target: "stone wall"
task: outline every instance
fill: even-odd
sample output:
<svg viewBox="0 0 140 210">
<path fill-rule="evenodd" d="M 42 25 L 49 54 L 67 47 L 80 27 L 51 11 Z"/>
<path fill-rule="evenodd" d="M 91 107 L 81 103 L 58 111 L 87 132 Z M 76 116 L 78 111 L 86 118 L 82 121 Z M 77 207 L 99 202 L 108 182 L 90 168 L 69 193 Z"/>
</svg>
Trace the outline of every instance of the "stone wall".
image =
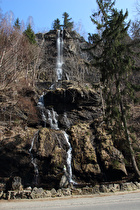
<svg viewBox="0 0 140 210">
<path fill-rule="evenodd" d="M 57 189 L 59 190 L 54 189 L 54 188 L 50 190 L 43 190 L 43 188 L 39 188 L 35 187 L 33 189 L 30 187 L 27 188 L 23 190 L 9 191 L 6 193 L 5 193 L 2 191 L 0 191 L 0 199 L 9 199 L 7 200 L 14 199 L 36 199 L 45 198 L 43 199 L 50 198 L 65 197 L 69 196 L 70 197 L 84 195 L 96 195 L 96 194 L 100 195 L 104 193 L 126 192 L 136 191 L 140 190 L 140 183 L 138 182 L 127 182 L 129 183 L 113 184 L 102 184 L 93 186 L 86 186 L 82 188 L 71 187 L 67 188 Z"/>
</svg>

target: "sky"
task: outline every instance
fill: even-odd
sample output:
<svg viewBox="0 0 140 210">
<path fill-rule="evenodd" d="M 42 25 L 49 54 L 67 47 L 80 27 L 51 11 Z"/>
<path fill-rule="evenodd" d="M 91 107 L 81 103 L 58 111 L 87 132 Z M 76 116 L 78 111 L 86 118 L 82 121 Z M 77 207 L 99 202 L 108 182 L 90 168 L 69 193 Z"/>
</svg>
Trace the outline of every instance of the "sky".
<svg viewBox="0 0 140 210">
<path fill-rule="evenodd" d="M 90 19 L 90 17 L 94 11 L 96 11 L 97 7 L 96 0 L 0 0 L 0 7 L 4 15 L 7 12 L 12 11 L 15 19 L 19 17 L 20 21 L 24 21 L 25 25 L 26 26 L 29 16 L 32 16 L 34 25 L 33 24 L 33 29 L 35 33 L 48 31 L 52 28 L 52 24 L 55 19 L 59 18 L 62 24 L 63 23 L 62 14 L 66 11 L 75 23 L 75 27 L 80 34 L 81 32 L 81 35 L 85 36 L 89 33 L 96 33 L 95 28 L 93 24 Z M 138 0 L 116 0 L 116 2 L 115 7 L 119 9 L 119 10 L 123 9 L 124 13 L 128 8 L 129 15 L 128 19 L 134 20 L 136 15 L 136 1 L 140 1 Z"/>
</svg>

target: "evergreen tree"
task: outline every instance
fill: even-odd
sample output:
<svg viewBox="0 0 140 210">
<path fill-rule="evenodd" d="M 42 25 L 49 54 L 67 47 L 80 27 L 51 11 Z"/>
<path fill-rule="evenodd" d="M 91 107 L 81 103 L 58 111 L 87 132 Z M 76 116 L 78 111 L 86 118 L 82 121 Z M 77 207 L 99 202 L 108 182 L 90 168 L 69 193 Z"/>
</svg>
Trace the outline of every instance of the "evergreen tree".
<svg viewBox="0 0 140 210">
<path fill-rule="evenodd" d="M 112 138 L 118 137 L 117 135 L 119 132 L 121 136 L 124 132 L 124 134 L 130 154 L 131 159 L 136 175 L 140 178 L 140 172 L 137 166 L 132 145 L 130 136 L 127 125 L 128 101 L 131 101 L 133 95 L 133 91 L 132 86 L 129 81 L 129 76 L 134 67 L 134 63 L 132 57 L 132 53 L 130 47 L 131 45 L 126 42 L 128 37 L 127 32 L 130 22 L 126 24 L 125 20 L 128 15 L 128 11 L 124 15 L 122 10 L 118 11 L 114 7 L 116 1 L 106 0 L 96 0 L 99 8 L 98 12 L 93 14 L 91 18 L 92 22 L 96 24 L 97 30 L 100 30 L 100 33 L 97 39 L 90 35 L 90 39 L 94 38 L 93 43 L 94 43 L 91 49 L 95 49 L 95 48 L 100 46 L 101 49 L 97 56 L 93 55 L 93 62 L 94 66 L 99 68 L 102 76 L 101 82 L 103 83 L 103 88 L 104 98 L 106 103 L 105 112 L 105 118 L 108 125 L 111 129 L 112 134 Z"/>
<path fill-rule="evenodd" d="M 21 26 L 19 19 L 20 18 L 17 18 L 14 24 L 14 28 L 20 30 L 20 24 Z"/>
<path fill-rule="evenodd" d="M 53 30 L 61 30 L 61 26 L 60 21 L 58 18 L 55 20 L 54 19 L 53 26 Z"/>
<path fill-rule="evenodd" d="M 72 30 L 74 24 L 71 20 L 73 19 L 71 18 L 69 18 L 69 14 L 65 12 L 64 11 L 62 18 L 63 16 L 64 20 L 63 28 L 68 30 Z"/>
<path fill-rule="evenodd" d="M 30 24 L 28 24 L 27 28 L 24 33 L 28 38 L 30 43 L 33 44 L 37 43 L 36 42 L 35 37 L 35 35 L 32 29 Z"/>
<path fill-rule="evenodd" d="M 133 40 L 134 39 L 140 39 L 140 21 L 138 20 L 136 20 L 136 21 L 132 23 L 131 30 Z"/>
<path fill-rule="evenodd" d="M 90 44 L 93 44 L 97 42 L 97 40 L 100 40 L 100 38 L 98 34 L 92 34 L 88 33 L 88 40 Z"/>
</svg>

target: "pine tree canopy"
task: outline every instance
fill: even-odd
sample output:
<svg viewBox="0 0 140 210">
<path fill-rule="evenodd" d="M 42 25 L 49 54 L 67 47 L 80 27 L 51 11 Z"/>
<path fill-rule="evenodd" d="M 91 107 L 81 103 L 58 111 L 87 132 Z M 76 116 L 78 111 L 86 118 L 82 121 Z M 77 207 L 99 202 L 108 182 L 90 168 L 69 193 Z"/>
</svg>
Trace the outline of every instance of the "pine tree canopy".
<svg viewBox="0 0 140 210">
<path fill-rule="evenodd" d="M 101 80 L 103 87 L 103 97 L 105 101 L 105 105 L 103 108 L 105 115 L 105 119 L 114 141 L 118 140 L 118 136 L 124 135 L 126 141 L 129 146 L 129 150 L 133 167 L 135 172 L 138 177 L 140 177 L 140 172 L 137 166 L 132 146 L 130 133 L 128 130 L 127 122 L 129 113 L 129 105 L 134 97 L 133 85 L 131 84 L 130 75 L 132 71 L 135 67 L 134 62 L 133 53 L 131 49 L 132 46 L 130 37 L 129 37 L 127 32 L 131 22 L 126 23 L 125 21 L 128 15 L 128 10 L 123 15 L 123 10 L 119 11 L 114 8 L 115 1 L 107 0 L 96 0 L 98 7 L 98 11 L 92 15 L 91 20 L 96 26 L 98 33 L 93 35 L 89 34 L 89 39 L 91 46 L 90 50 L 94 49 L 91 53 L 93 57 L 92 65 L 96 66 L 100 71 L 102 76 Z M 98 53 L 95 54 L 95 50 L 98 49 Z"/>
<path fill-rule="evenodd" d="M 71 22 L 72 18 L 69 18 L 69 14 L 65 12 L 64 12 L 62 17 L 64 18 L 64 22 L 63 27 L 65 29 L 72 30 L 74 24 L 75 23 Z"/>
<path fill-rule="evenodd" d="M 140 39 L 140 20 L 136 20 L 136 21 L 132 23 L 131 32 L 132 34 L 132 38 L 135 39 Z"/>
<path fill-rule="evenodd" d="M 53 30 L 60 30 L 61 28 L 60 20 L 57 18 L 58 19 L 54 20 L 53 25 Z"/>
<path fill-rule="evenodd" d="M 14 28 L 17 29 L 21 30 L 20 29 L 20 24 L 21 26 L 19 19 L 20 18 L 17 18 L 14 24 Z"/>
<path fill-rule="evenodd" d="M 31 44 L 35 44 L 36 43 L 35 36 L 35 35 L 32 29 L 30 24 L 28 24 L 27 28 L 24 33 L 28 38 Z"/>
<path fill-rule="evenodd" d="M 93 18 L 92 18 L 92 22 L 96 24 L 98 32 L 99 30 L 99 35 L 97 34 L 89 35 L 90 42 L 93 42 L 95 47 L 100 45 L 101 49 L 100 55 L 96 56 L 95 61 L 96 59 L 95 65 L 99 67 L 101 71 L 102 75 L 102 81 L 104 82 L 110 80 L 108 79 L 113 79 L 113 77 L 119 74 L 120 76 L 125 73 L 129 68 L 130 71 L 129 65 L 134 62 L 131 61 L 130 63 L 131 57 L 128 53 L 129 49 L 125 41 L 125 39 L 128 35 L 127 36 L 127 31 L 130 25 L 130 22 L 126 24 L 125 25 L 125 20 L 128 15 L 128 10 L 124 15 L 122 10 L 118 12 L 117 9 L 112 8 L 113 5 L 110 0 L 109 1 L 105 1 L 104 5 L 100 5 L 103 0 L 98 0 L 99 4 L 99 10 L 98 14 L 100 14 L 101 20 L 101 22 L 96 20 L 94 22 Z M 97 13 L 92 15 L 96 17 L 95 19 L 97 19 Z"/>
<path fill-rule="evenodd" d="M 94 49 L 98 48 L 98 53 L 96 54 L 92 52 L 93 59 L 92 64 L 93 65 L 100 70 L 101 74 L 101 81 L 104 87 L 103 92 L 103 96 L 106 103 L 105 111 L 105 115 L 108 122 L 110 124 L 114 123 L 118 125 L 122 125 L 121 120 L 122 122 L 122 114 L 120 111 L 120 104 L 123 104 L 123 110 L 124 112 L 127 108 L 126 98 L 130 97 L 130 95 L 133 95 L 132 85 L 130 84 L 129 77 L 134 67 L 134 62 L 132 58 L 132 51 L 130 47 L 130 42 L 128 45 L 127 40 L 131 40 L 130 39 L 127 32 L 131 22 L 125 23 L 125 19 L 126 19 L 128 15 L 128 10 L 123 15 L 123 11 L 118 11 L 114 6 L 115 1 L 107 0 L 97 0 L 98 6 L 98 11 L 92 15 L 92 21 L 96 26 L 98 34 L 89 34 L 89 40 L 91 44 L 91 48 L 89 49 Z"/>
</svg>

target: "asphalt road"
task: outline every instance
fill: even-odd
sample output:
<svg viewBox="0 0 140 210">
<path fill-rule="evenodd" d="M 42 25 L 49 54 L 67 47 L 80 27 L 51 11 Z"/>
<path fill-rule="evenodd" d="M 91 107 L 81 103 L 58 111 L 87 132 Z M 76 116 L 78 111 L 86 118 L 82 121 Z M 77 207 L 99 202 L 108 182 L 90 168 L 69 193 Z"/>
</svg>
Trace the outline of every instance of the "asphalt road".
<svg viewBox="0 0 140 210">
<path fill-rule="evenodd" d="M 128 193 L 126 194 L 122 193 L 107 195 L 91 196 L 83 197 L 85 196 L 79 197 L 69 198 L 65 198 L 46 200 L 28 200 L 4 201 L 0 201 L 0 210 L 61 210 L 59 209 L 66 210 L 95 210 L 140 210 L 140 191 L 138 192 Z"/>
</svg>

